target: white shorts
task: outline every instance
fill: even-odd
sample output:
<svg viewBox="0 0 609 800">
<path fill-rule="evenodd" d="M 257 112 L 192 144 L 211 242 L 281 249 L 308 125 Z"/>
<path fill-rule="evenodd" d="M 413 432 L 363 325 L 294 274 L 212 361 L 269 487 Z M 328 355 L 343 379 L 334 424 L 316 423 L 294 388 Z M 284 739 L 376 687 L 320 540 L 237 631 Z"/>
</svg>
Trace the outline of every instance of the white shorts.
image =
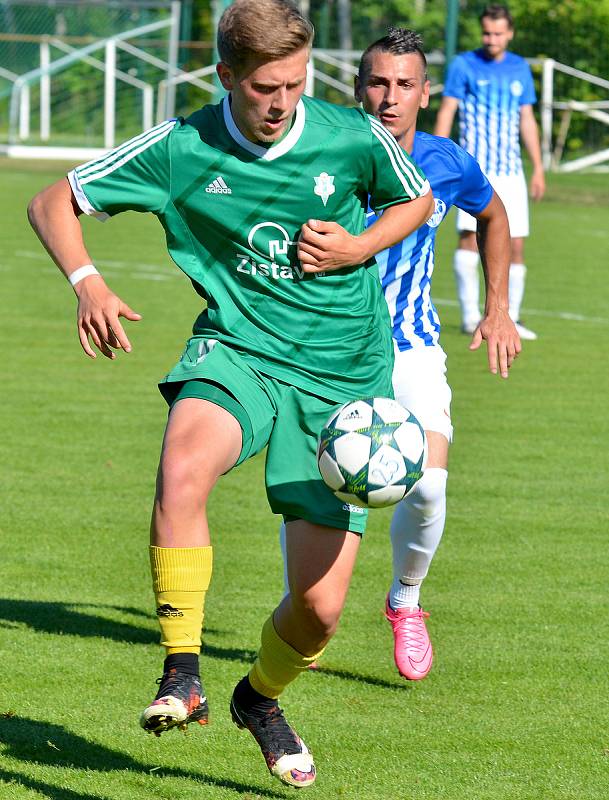
<svg viewBox="0 0 609 800">
<path fill-rule="evenodd" d="M 446 354 L 439 345 L 420 347 L 400 352 L 394 342 L 395 363 L 392 380 L 396 400 L 415 415 L 425 430 L 441 433 L 451 443 L 453 431 L 450 415 L 450 406 L 452 393 L 446 379 Z"/>
<path fill-rule="evenodd" d="M 528 192 L 524 174 L 521 172 L 515 175 L 486 175 L 489 181 L 505 206 L 508 218 L 511 238 L 523 238 L 529 236 Z M 457 208 L 456 226 L 458 231 L 476 231 L 477 225 L 476 218 Z"/>
</svg>

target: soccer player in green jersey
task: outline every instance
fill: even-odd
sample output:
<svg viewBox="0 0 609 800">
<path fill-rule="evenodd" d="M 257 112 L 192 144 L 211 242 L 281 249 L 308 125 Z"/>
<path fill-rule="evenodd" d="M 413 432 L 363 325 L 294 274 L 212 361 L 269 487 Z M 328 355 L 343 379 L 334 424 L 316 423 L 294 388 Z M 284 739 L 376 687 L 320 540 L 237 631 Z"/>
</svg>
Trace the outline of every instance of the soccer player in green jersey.
<svg viewBox="0 0 609 800">
<path fill-rule="evenodd" d="M 181 358 L 159 386 L 170 407 L 161 454 L 151 528 L 150 560 L 162 641 L 167 653 L 157 698 L 142 712 L 141 726 L 155 734 L 193 722 L 207 723 L 208 707 L 198 672 L 204 602 L 211 575 L 212 554 L 206 514 L 206 500 L 219 477 L 266 446 L 266 491 L 271 508 L 287 522 L 287 563 L 290 591 L 264 624 L 258 658 L 233 692 L 230 711 L 237 726 L 249 729 L 261 748 L 269 770 L 287 784 L 303 788 L 315 780 L 315 767 L 309 750 L 285 720 L 277 697 L 323 650 L 338 624 L 366 519 L 366 511 L 340 502 L 321 480 L 316 461 L 316 437 L 326 419 L 339 404 L 358 396 L 390 394 L 393 357 L 388 313 L 372 255 L 402 239 L 427 219 L 434 207 L 427 180 L 381 124 L 360 110 L 340 108 L 302 96 L 313 33 L 310 23 L 287 0 L 237 0 L 223 14 L 218 29 L 219 78 L 229 93 L 221 103 L 204 107 L 187 119 L 169 120 L 76 170 L 35 197 L 29 208 L 30 219 L 44 245 L 73 286 L 78 299 L 78 333 L 84 352 L 95 358 L 95 347 L 108 358 L 132 348 L 119 318 L 140 319 L 108 286 L 91 263 L 78 219 L 82 212 L 104 218 L 128 209 L 156 214 L 164 228 L 171 257 L 206 301 Z M 377 223 L 365 230 L 366 203 L 369 195 L 374 209 L 385 211 Z"/>
</svg>

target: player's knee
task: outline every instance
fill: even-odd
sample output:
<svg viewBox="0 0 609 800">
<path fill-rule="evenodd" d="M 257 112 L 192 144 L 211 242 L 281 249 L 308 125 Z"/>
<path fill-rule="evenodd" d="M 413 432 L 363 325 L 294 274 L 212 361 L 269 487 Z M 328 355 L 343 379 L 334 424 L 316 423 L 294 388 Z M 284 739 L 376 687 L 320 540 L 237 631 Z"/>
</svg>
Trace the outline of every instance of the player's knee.
<svg viewBox="0 0 609 800">
<path fill-rule="evenodd" d="M 447 470 L 435 467 L 430 467 L 425 470 L 423 476 L 417 483 L 414 488 L 403 502 L 407 503 L 414 509 L 425 515 L 433 515 L 439 507 L 444 507 L 446 500 Z"/>
<path fill-rule="evenodd" d="M 335 598 L 316 593 L 308 593 L 300 598 L 292 598 L 293 605 L 299 619 L 299 624 L 308 631 L 312 639 L 323 644 L 333 636 L 338 626 L 342 609 L 342 602 L 338 602 Z"/>
<path fill-rule="evenodd" d="M 173 448 L 163 453 L 157 480 L 157 500 L 163 505 L 175 504 L 188 505 L 204 505 L 215 481 L 210 479 L 200 467 L 198 455 L 181 448 Z"/>
</svg>

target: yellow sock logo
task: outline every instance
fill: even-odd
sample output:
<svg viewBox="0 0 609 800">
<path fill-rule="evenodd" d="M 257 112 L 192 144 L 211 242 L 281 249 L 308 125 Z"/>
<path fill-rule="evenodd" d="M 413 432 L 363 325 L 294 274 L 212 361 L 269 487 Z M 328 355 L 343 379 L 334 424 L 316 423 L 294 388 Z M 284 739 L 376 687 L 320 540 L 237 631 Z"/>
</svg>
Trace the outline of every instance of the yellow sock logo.
<svg viewBox="0 0 609 800">
<path fill-rule="evenodd" d="M 165 604 L 158 607 L 156 613 L 158 617 L 182 617 L 184 616 L 183 612 L 175 608 L 169 604 Z"/>
</svg>

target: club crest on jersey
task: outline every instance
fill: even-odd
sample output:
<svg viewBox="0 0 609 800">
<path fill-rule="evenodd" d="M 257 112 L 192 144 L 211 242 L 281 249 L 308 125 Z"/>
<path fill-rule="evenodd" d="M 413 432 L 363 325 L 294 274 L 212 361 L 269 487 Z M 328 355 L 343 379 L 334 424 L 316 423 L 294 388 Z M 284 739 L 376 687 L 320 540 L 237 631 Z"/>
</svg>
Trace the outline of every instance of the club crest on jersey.
<svg viewBox="0 0 609 800">
<path fill-rule="evenodd" d="M 518 80 L 513 80 L 510 85 L 510 90 L 513 96 L 519 97 L 523 94 L 524 88 L 522 83 Z"/>
<path fill-rule="evenodd" d="M 427 222 L 428 226 L 433 228 L 438 227 L 445 215 L 447 210 L 446 204 L 442 199 L 435 198 L 435 207 L 434 211 L 432 215 Z"/>
<path fill-rule="evenodd" d="M 324 206 L 325 207 L 330 196 L 335 193 L 334 178 L 335 176 L 329 174 L 323 171 L 319 176 L 314 177 L 315 186 L 314 189 L 314 193 L 321 198 Z"/>
</svg>

